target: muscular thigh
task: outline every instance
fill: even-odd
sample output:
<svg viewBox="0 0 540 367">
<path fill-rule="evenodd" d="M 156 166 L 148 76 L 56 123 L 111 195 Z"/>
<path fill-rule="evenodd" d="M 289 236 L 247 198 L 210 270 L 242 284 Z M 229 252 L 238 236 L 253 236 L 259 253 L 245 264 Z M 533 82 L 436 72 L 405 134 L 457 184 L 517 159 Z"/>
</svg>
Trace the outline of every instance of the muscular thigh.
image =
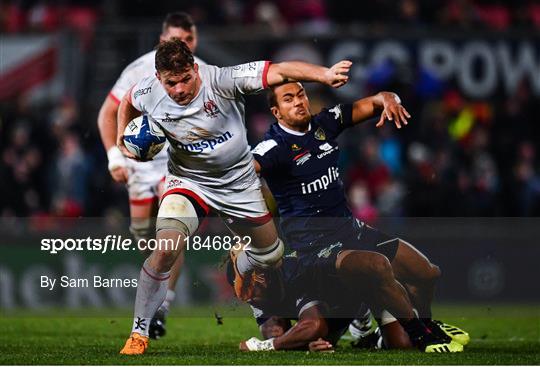
<svg viewBox="0 0 540 367">
<path fill-rule="evenodd" d="M 432 277 L 433 273 L 438 272 L 438 268 L 432 264 L 426 256 L 409 243 L 400 239 L 395 258 L 393 259 L 392 264 L 393 269 L 396 276 L 399 280 L 407 281 L 424 278 L 428 279 Z"/>
<path fill-rule="evenodd" d="M 371 280 L 374 278 L 378 278 L 380 273 L 385 270 L 384 263 L 388 264 L 388 261 L 385 256 L 377 252 L 361 250 L 345 250 L 340 252 L 336 260 L 336 268 L 338 275 L 345 278 L 360 282 L 364 280 Z M 386 269 L 390 269 L 388 265 Z"/>
</svg>

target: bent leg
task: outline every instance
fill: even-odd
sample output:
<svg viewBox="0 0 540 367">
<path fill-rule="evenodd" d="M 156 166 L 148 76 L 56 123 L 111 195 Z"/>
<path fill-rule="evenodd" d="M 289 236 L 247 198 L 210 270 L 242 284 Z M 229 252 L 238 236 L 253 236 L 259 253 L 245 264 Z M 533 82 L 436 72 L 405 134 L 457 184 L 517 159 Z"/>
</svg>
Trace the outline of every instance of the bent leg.
<svg viewBox="0 0 540 367">
<path fill-rule="evenodd" d="M 338 256 L 336 262 L 337 273 L 344 283 L 356 292 L 368 289 L 369 291 L 368 299 L 373 300 L 379 305 L 389 310 L 393 314 L 401 318 L 406 320 L 415 318 L 410 300 L 404 287 L 395 279 L 393 271 L 389 261 L 384 255 L 372 251 L 352 250 L 344 250 Z"/>
<path fill-rule="evenodd" d="M 387 349 L 405 349 L 412 348 L 413 346 L 408 335 L 403 328 L 395 318 L 392 322 L 383 323 L 385 321 L 381 321 L 380 325 L 381 332 L 383 339 L 384 344 Z"/>
<path fill-rule="evenodd" d="M 132 331 L 148 337 L 148 326 L 151 319 L 165 298 L 171 268 L 182 251 L 185 244 L 185 238 L 193 233 L 198 228 L 198 219 L 195 209 L 189 199 L 181 195 L 173 194 L 163 198 L 158 215 L 156 240 L 158 246 L 146 260 L 141 271 L 136 295 L 134 324 Z"/>
<path fill-rule="evenodd" d="M 406 284 L 412 301 L 418 311 L 420 318 L 431 319 L 431 305 L 433 298 L 436 283 L 441 274 L 439 267 L 431 263 L 428 258 L 410 244 L 400 239 L 396 255 L 392 262 L 392 266 L 397 279 Z"/>
<path fill-rule="evenodd" d="M 255 269 L 266 269 L 275 266 L 279 264 L 284 251 L 284 244 L 278 236 L 276 227 L 270 217 L 264 224 L 256 225 L 244 223 L 237 223 L 229 224 L 229 229 L 242 238 L 246 238 L 249 242 L 242 252 L 238 253 L 237 266 L 240 274 L 245 274 Z"/>
</svg>

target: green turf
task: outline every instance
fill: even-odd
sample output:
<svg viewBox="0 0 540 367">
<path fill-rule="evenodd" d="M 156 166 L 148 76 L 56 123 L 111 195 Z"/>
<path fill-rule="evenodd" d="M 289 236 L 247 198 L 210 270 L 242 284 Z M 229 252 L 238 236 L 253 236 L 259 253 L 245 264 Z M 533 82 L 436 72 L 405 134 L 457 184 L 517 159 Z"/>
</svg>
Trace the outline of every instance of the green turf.
<svg viewBox="0 0 540 367">
<path fill-rule="evenodd" d="M 41 314 L 21 312 L 4 315 L 0 319 L 0 364 L 99 364 L 136 364 L 140 365 L 183 364 L 234 364 L 238 365 L 277 364 L 325 365 L 392 364 L 442 364 L 447 365 L 540 364 L 540 309 L 536 306 L 448 306 L 435 308 L 436 314 L 448 322 L 456 324 L 470 332 L 472 341 L 462 354 L 431 355 L 413 351 L 363 351 L 351 349 L 343 339 L 335 353 L 277 352 L 242 353 L 237 350 L 238 341 L 259 335 L 252 319 L 245 317 L 245 309 L 234 311 L 224 309 L 224 324 L 218 326 L 211 310 L 202 308 L 192 312 L 174 310 L 183 317 L 170 318 L 168 322 L 168 334 L 164 339 L 152 343 L 146 355 L 137 357 L 120 356 L 118 352 L 126 338 L 131 324 L 131 319 L 123 316 L 124 312 L 95 312 L 87 312 L 83 318 L 80 313 L 63 313 L 51 311 Z"/>
</svg>

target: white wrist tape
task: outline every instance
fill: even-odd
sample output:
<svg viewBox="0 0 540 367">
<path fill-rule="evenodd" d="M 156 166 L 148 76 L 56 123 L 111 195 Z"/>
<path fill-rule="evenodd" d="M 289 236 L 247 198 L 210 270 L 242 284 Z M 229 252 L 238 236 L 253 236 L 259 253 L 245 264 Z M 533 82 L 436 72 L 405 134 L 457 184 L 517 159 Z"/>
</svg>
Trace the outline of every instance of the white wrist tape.
<svg viewBox="0 0 540 367">
<path fill-rule="evenodd" d="M 118 147 L 114 146 L 107 151 L 108 163 L 108 170 L 111 171 L 117 168 L 126 166 L 126 159 Z"/>
<path fill-rule="evenodd" d="M 246 341 L 246 346 L 248 347 L 249 351 L 268 351 L 275 350 L 273 342 L 274 338 L 269 339 L 265 340 L 260 340 L 255 337 L 253 337 Z"/>
<path fill-rule="evenodd" d="M 381 321 L 381 322 L 380 326 L 384 326 L 391 323 L 398 321 L 395 317 L 386 310 L 383 310 L 380 317 Z"/>
</svg>

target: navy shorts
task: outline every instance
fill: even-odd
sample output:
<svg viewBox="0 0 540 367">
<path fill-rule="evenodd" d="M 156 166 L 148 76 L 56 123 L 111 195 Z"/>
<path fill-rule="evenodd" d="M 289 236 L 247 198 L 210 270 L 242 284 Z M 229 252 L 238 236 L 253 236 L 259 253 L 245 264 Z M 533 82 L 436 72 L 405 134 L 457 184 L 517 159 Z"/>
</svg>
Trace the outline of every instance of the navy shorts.
<svg viewBox="0 0 540 367">
<path fill-rule="evenodd" d="M 339 253 L 345 250 L 356 250 L 371 251 L 383 254 L 391 261 L 394 259 L 399 245 L 399 238 L 395 236 L 390 236 L 355 219 L 351 219 L 350 225 L 340 230 L 338 235 L 331 239 L 327 238 L 325 243 L 309 248 L 309 251 L 297 251 L 299 266 L 297 271 L 309 285 L 310 290 L 329 304 L 340 305 L 340 309 L 348 311 L 338 313 L 337 317 L 353 317 L 359 305 L 369 297 L 368 295 L 352 294 L 338 278 L 336 266 L 336 261 Z"/>
<path fill-rule="evenodd" d="M 399 238 L 396 236 L 391 236 L 372 227 L 356 219 L 351 219 L 350 225 L 341 230 L 339 234 L 331 238 L 327 238 L 304 251 L 297 251 L 297 255 L 301 266 L 305 268 L 318 269 L 322 274 L 331 275 L 336 275 L 336 270 L 335 266 L 338 254 L 345 250 L 356 250 L 371 251 L 380 253 L 387 257 L 390 262 L 395 258 L 399 243 Z"/>
</svg>

